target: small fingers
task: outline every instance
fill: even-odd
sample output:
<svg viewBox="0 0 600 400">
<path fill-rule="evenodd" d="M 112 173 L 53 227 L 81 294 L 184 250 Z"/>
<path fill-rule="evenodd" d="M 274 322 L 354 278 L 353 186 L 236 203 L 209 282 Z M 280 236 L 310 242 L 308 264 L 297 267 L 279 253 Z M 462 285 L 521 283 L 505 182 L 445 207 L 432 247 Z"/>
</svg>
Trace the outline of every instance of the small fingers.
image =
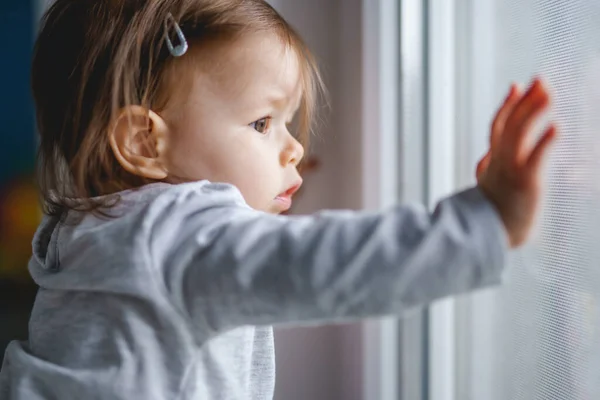
<svg viewBox="0 0 600 400">
<path fill-rule="evenodd" d="M 550 97 L 545 87 L 540 83 L 538 83 L 537 88 L 531 91 L 531 100 L 523 103 L 523 107 L 521 113 L 518 118 L 515 119 L 514 126 L 508 126 L 513 130 L 520 133 L 519 137 L 523 138 L 528 131 L 531 125 L 532 125 L 542 112 L 546 110 L 550 102 Z"/>
<path fill-rule="evenodd" d="M 492 149 L 496 148 L 501 135 L 504 130 L 505 124 L 507 119 L 522 96 L 522 91 L 520 87 L 512 83 L 509 92 L 503 104 L 497 113 L 492 124 L 490 140 L 490 146 Z"/>
<path fill-rule="evenodd" d="M 549 96 L 546 89 L 539 79 L 536 79 L 528 91 L 519 101 L 508 118 L 505 126 L 504 133 L 506 137 L 505 145 L 503 149 L 503 156 L 516 163 L 521 161 L 523 154 L 523 144 L 531 126 L 540 115 L 549 106 Z"/>
<path fill-rule="evenodd" d="M 526 165 L 531 174 L 535 174 L 538 172 L 542 161 L 548 150 L 551 144 L 553 143 L 557 136 L 557 130 L 555 125 L 551 125 L 544 133 L 531 152 L 527 161 Z"/>
<path fill-rule="evenodd" d="M 506 122 L 505 130 L 510 132 L 511 136 L 517 137 L 521 136 L 522 127 L 533 121 L 542 110 L 546 107 L 549 102 L 549 95 L 543 83 L 537 78 L 526 93 L 521 98 L 515 106 L 512 113 L 511 113 Z"/>
</svg>

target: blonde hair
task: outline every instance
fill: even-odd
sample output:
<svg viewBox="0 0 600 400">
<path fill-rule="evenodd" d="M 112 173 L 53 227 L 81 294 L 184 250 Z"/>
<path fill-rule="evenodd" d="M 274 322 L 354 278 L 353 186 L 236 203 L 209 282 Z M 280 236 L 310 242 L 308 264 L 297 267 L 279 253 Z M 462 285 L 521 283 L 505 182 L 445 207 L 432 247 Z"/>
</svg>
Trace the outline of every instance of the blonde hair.
<svg viewBox="0 0 600 400">
<path fill-rule="evenodd" d="M 165 43 L 165 23 L 170 13 L 178 23 L 192 48 L 215 42 L 234 41 L 244 35 L 260 32 L 273 32 L 298 55 L 300 61 L 303 98 L 300 111 L 299 134 L 302 143 L 307 145 L 319 95 L 324 89 L 314 57 L 293 28 L 265 0 L 57 0 L 43 17 L 41 29 L 35 46 L 32 69 L 32 86 L 40 138 L 38 161 L 38 180 L 45 214 L 56 215 L 67 209 L 97 211 L 113 204 L 97 198 L 151 182 L 127 172 L 119 166 L 109 144 L 108 128 L 120 110 L 129 105 L 140 105 L 148 109 L 156 109 L 165 98 L 163 85 L 173 67 L 180 60 L 171 56 Z"/>
</svg>

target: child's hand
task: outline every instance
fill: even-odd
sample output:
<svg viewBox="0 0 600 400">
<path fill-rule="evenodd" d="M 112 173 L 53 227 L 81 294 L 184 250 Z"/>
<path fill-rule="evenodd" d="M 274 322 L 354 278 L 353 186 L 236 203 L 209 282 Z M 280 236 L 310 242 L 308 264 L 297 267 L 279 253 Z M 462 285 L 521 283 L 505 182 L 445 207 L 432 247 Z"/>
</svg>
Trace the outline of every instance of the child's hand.
<svg viewBox="0 0 600 400">
<path fill-rule="evenodd" d="M 523 244 L 528 237 L 538 211 L 541 192 L 541 167 L 543 159 L 556 136 L 556 128 L 552 123 L 547 129 L 537 143 L 532 147 L 526 143 L 532 126 L 549 105 L 549 95 L 543 83 L 538 78 L 524 95 L 513 85 L 505 102 L 498 112 L 492 126 L 490 149 L 477 166 L 477 181 L 482 191 L 497 208 L 507 231 L 510 246 L 514 248 Z"/>
</svg>

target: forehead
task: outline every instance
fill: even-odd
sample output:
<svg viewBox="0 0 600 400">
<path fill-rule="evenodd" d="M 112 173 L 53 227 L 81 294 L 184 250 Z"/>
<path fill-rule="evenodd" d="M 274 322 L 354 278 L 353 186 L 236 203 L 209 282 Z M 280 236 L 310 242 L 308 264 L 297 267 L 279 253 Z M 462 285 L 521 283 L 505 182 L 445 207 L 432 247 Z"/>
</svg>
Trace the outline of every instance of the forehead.
<svg viewBox="0 0 600 400">
<path fill-rule="evenodd" d="M 206 82 L 228 97 L 233 99 L 251 97 L 256 101 L 265 100 L 284 100 L 289 101 L 297 99 L 301 94 L 301 73 L 298 55 L 291 46 L 287 45 L 275 34 L 253 34 L 240 39 L 220 49 L 214 56 L 212 71 L 206 77 L 210 82 Z"/>
</svg>

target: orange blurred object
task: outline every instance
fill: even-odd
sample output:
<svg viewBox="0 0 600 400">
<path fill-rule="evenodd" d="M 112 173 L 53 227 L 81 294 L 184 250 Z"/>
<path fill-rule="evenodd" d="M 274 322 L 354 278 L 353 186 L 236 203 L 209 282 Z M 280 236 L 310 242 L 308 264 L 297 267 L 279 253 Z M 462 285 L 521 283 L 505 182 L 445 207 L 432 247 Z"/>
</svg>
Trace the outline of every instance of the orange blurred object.
<svg viewBox="0 0 600 400">
<path fill-rule="evenodd" d="M 11 183 L 0 191 L 0 279 L 7 278 L 22 280 L 28 278 L 27 264 L 32 252 L 31 242 L 41 218 L 41 211 L 39 206 L 38 195 L 32 180 L 20 179 Z"/>
</svg>

